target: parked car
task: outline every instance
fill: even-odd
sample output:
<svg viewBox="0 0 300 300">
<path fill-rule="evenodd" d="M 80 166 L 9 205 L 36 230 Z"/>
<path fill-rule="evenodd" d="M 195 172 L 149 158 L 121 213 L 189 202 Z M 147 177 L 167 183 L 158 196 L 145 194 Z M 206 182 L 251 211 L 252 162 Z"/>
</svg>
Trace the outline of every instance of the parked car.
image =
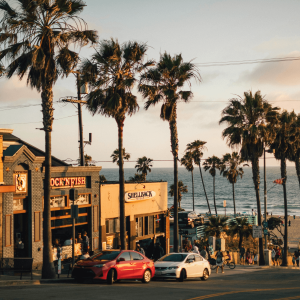
<svg viewBox="0 0 300 300">
<path fill-rule="evenodd" d="M 191 228 L 195 228 L 194 227 L 196 223 L 201 221 L 201 220 L 198 216 L 196 212 L 192 211 L 185 211 L 181 212 L 178 212 L 178 223 L 180 227 L 191 226 Z"/>
<path fill-rule="evenodd" d="M 140 253 L 130 250 L 104 250 L 87 259 L 81 260 L 76 263 L 72 271 L 72 276 L 76 281 L 81 282 L 87 279 L 95 279 L 106 280 L 108 284 L 111 284 L 122 279 L 139 279 L 145 283 L 149 283 L 155 274 L 155 269 L 153 261 L 150 260 Z"/>
<path fill-rule="evenodd" d="M 199 278 L 202 280 L 206 281 L 209 277 L 211 273 L 211 270 L 209 262 L 199 255 L 194 253 L 188 253 L 185 252 L 181 253 L 171 253 L 164 256 L 154 263 L 155 267 L 155 278 L 172 278 L 182 281 L 187 278 Z"/>
</svg>

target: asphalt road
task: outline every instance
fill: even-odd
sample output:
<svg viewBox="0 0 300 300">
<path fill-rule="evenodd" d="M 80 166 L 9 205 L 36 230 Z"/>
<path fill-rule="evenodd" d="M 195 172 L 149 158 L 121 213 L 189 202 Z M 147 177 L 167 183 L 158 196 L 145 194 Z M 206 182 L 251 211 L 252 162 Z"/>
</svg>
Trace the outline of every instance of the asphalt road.
<svg viewBox="0 0 300 300">
<path fill-rule="evenodd" d="M 37 299 L 41 300 L 48 299 L 99 299 L 108 300 L 120 299 L 129 300 L 136 299 L 143 300 L 152 299 L 150 300 L 170 299 L 174 300 L 181 299 L 191 299 L 195 300 L 208 299 L 216 299 L 220 300 L 227 299 L 233 300 L 240 299 L 246 300 L 251 299 L 259 300 L 260 299 L 266 300 L 273 299 L 283 300 L 300 299 L 300 271 L 288 269 L 237 269 L 233 270 L 225 270 L 225 274 L 212 274 L 208 281 L 204 282 L 199 280 L 187 280 L 182 283 L 170 280 L 160 281 L 154 281 L 149 284 L 144 284 L 138 281 L 122 281 L 111 286 L 104 283 L 91 283 L 78 284 L 72 283 L 46 284 L 34 286 L 26 286 L 0 287 L 0 299 L 28 299 L 33 300 Z"/>
</svg>

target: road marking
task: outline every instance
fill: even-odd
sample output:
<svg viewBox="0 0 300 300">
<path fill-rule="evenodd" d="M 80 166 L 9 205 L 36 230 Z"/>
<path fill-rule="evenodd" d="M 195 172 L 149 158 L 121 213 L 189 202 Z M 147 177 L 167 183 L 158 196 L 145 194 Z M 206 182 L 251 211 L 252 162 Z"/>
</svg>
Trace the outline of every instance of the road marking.
<svg viewBox="0 0 300 300">
<path fill-rule="evenodd" d="M 274 300 L 288 300 L 299 299 L 300 297 L 300 296 L 291 296 L 293 297 L 289 297 L 277 299 Z"/>
<path fill-rule="evenodd" d="M 190 300 L 199 300 L 211 298 L 217 297 L 225 295 L 241 293 L 258 292 L 267 291 L 284 290 L 300 289 L 300 287 L 297 287 L 293 288 L 286 288 L 268 289 L 258 289 L 250 290 L 236 291 L 222 292 L 222 293 L 206 295 L 193 298 L 187 299 Z M 297 298 L 290 297 L 292 298 L 288 298 L 276 299 L 279 300 L 284 300 L 295 299 L 299 299 L 300 297 L 300 296 L 296 296 Z"/>
</svg>

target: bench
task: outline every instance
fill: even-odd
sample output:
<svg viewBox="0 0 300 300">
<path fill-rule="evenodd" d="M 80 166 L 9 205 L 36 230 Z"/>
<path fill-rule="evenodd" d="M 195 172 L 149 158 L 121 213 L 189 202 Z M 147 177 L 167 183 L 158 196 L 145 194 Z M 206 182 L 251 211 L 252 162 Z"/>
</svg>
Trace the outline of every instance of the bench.
<svg viewBox="0 0 300 300">
<path fill-rule="evenodd" d="M 32 272 L 33 258 L 1 258 L 0 261 L 0 271 L 2 271 L 2 275 L 4 275 L 4 271 L 9 271 L 20 272 L 20 281 L 22 278 L 23 273 L 31 273 L 31 280 L 33 279 Z"/>
</svg>

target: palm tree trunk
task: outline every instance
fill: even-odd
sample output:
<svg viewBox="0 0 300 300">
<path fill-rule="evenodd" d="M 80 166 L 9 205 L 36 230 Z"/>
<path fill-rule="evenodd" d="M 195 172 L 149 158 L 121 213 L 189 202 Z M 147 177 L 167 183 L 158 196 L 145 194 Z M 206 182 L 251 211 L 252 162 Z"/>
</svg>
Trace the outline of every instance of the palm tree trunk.
<svg viewBox="0 0 300 300">
<path fill-rule="evenodd" d="M 194 181 L 193 174 L 193 170 L 191 171 L 192 175 L 192 188 L 193 202 L 193 212 L 195 208 L 194 203 Z"/>
<path fill-rule="evenodd" d="M 43 122 L 45 133 L 45 168 L 44 191 L 44 201 L 43 224 L 43 245 L 44 243 L 43 252 L 42 279 L 54 279 L 56 276 L 53 261 L 52 245 L 51 222 L 50 196 L 51 162 L 51 137 L 53 118 L 53 99 L 52 84 L 44 84 L 42 88 L 41 99 L 42 97 L 42 102 Z"/>
<path fill-rule="evenodd" d="M 173 227 L 174 231 L 173 235 L 174 247 L 174 252 L 178 252 L 179 251 L 178 228 L 178 136 L 176 119 L 177 119 L 176 109 L 176 105 L 174 109 L 174 114 L 172 119 L 169 123 L 171 138 L 171 147 L 173 156 L 174 164 L 174 222 Z"/>
<path fill-rule="evenodd" d="M 119 158 L 119 196 L 120 218 L 120 239 L 121 249 L 124 250 L 126 249 L 126 234 L 125 213 L 125 200 L 124 196 L 125 192 L 124 169 L 123 160 L 123 135 L 124 119 L 120 119 L 122 120 L 117 120 L 118 128 L 118 136 Z"/>
<path fill-rule="evenodd" d="M 256 193 L 257 207 L 258 226 L 261 226 L 261 207 L 259 191 L 260 176 L 259 175 L 259 161 L 257 156 L 254 156 L 252 160 L 252 165 L 253 179 Z M 263 242 L 262 238 L 259 238 L 259 265 L 265 265 L 264 255 L 263 248 Z"/>
<path fill-rule="evenodd" d="M 199 166 L 200 174 L 201 178 L 204 191 L 206 198 L 207 204 L 209 211 L 210 215 L 211 213 L 211 211 L 207 195 L 204 182 L 203 177 L 201 166 L 201 158 L 199 161 Z"/>
<path fill-rule="evenodd" d="M 299 154 L 298 153 L 296 154 L 295 163 L 297 176 L 298 178 L 299 186 L 300 188 L 300 152 Z"/>
<path fill-rule="evenodd" d="M 286 169 L 286 161 L 285 157 L 282 157 L 281 160 L 281 176 L 283 179 L 283 183 L 284 203 L 284 213 L 285 217 L 284 240 L 284 252 L 282 255 L 282 266 L 288 266 L 288 261 L 287 259 L 288 255 L 288 250 L 287 246 L 288 240 L 288 223 L 287 204 L 286 184 L 286 176 L 287 178 Z"/>
<path fill-rule="evenodd" d="M 215 201 L 215 176 L 213 176 L 213 190 L 214 204 L 216 216 L 217 216 L 216 199 Z"/>
<path fill-rule="evenodd" d="M 239 250 L 241 248 L 243 240 L 243 234 L 240 233 L 239 236 L 240 236 L 239 243 Z"/>
<path fill-rule="evenodd" d="M 234 218 L 236 215 L 236 211 L 235 198 L 235 194 L 234 183 L 232 183 L 233 194 L 233 198 L 234 212 Z"/>
</svg>

